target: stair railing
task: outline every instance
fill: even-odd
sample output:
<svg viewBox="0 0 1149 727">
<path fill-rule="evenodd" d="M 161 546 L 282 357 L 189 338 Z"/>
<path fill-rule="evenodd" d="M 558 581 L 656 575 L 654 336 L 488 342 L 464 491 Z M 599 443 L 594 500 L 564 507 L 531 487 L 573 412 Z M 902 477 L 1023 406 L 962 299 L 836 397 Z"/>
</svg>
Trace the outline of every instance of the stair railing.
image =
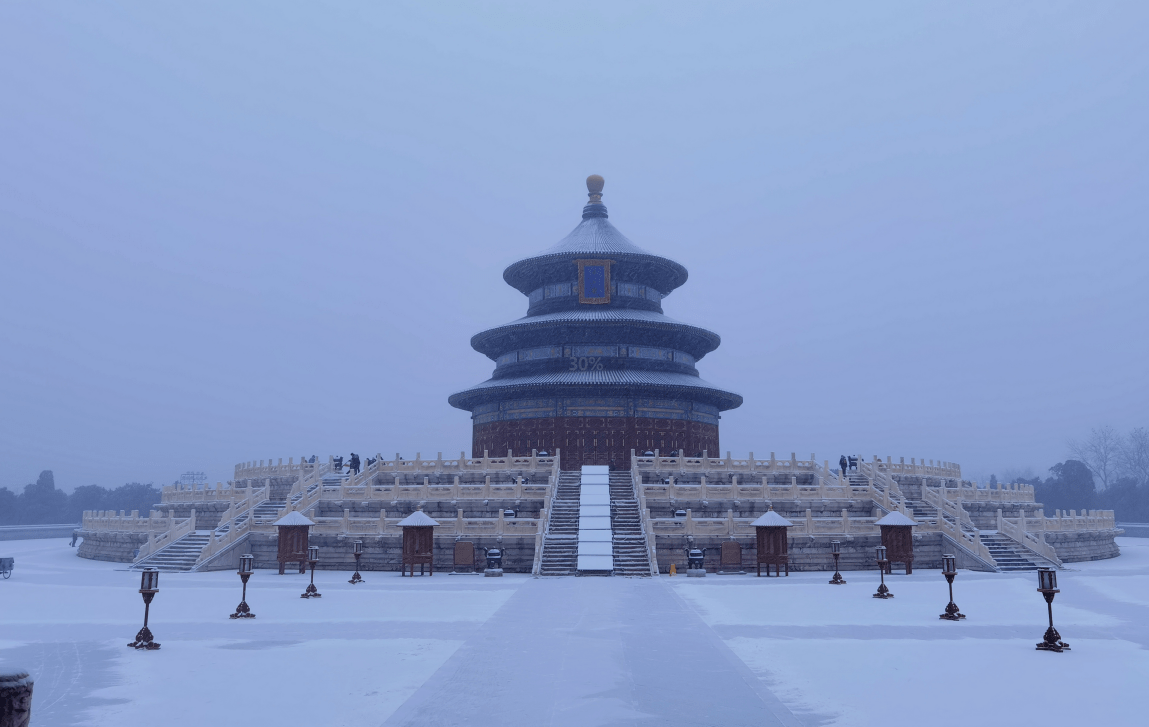
<svg viewBox="0 0 1149 727">
<path fill-rule="evenodd" d="M 650 514 L 646 504 L 646 500 L 641 473 L 637 468 L 632 466 L 631 473 L 631 485 L 636 494 L 636 499 L 639 512 L 641 529 L 648 555 L 648 560 L 651 576 L 656 578 L 659 574 L 659 569 L 657 557 L 656 539 L 653 528 L 650 522 Z"/>
<path fill-rule="evenodd" d="M 938 529 L 958 546 L 966 551 L 971 555 L 983 561 L 994 570 L 998 570 L 998 566 L 987 546 L 983 543 L 977 530 L 971 534 L 962 530 L 959 521 L 951 522 L 940 510 L 937 522 Z"/>
<path fill-rule="evenodd" d="M 922 501 L 934 507 L 940 512 L 955 518 L 958 522 L 976 530 L 974 523 L 967 512 L 958 501 L 951 501 L 944 497 L 939 488 L 930 487 L 923 484 L 922 489 Z"/>
<path fill-rule="evenodd" d="M 543 506 L 540 512 L 540 520 L 535 539 L 534 556 L 532 566 L 532 575 L 538 576 L 541 567 L 542 553 L 545 542 L 545 537 L 549 533 L 550 525 L 549 513 L 551 509 L 552 496 L 558 485 L 557 476 L 552 475 L 549 479 Z"/>
<path fill-rule="evenodd" d="M 217 531 L 213 531 L 198 556 L 192 569 L 194 571 L 208 560 L 228 547 L 249 533 L 254 519 L 250 516 L 241 524 L 236 517 L 230 520 L 227 532 L 216 538 Z"/>
<path fill-rule="evenodd" d="M 149 534 L 149 538 L 146 544 L 142 546 L 133 562 L 137 563 L 146 557 L 169 545 L 182 537 L 195 531 L 196 511 L 192 509 L 188 518 L 159 535 Z"/>
<path fill-rule="evenodd" d="M 1016 523 L 1012 522 L 1002 516 L 1000 508 L 997 513 L 998 532 L 1044 558 L 1052 562 L 1060 568 L 1063 564 L 1057 555 L 1056 550 L 1044 541 L 1044 530 L 1036 534 L 1026 530 L 1026 520 L 1024 510 L 1019 511 L 1019 517 Z"/>
</svg>

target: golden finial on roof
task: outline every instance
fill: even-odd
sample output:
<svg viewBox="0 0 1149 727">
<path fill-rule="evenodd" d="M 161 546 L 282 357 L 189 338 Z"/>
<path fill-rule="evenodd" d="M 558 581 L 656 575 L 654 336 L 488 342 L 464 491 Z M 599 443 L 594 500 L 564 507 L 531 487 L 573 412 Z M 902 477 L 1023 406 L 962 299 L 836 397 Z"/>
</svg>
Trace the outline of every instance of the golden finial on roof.
<svg viewBox="0 0 1149 727">
<path fill-rule="evenodd" d="M 602 191 L 604 186 L 604 178 L 598 174 L 593 174 L 587 177 L 586 183 L 588 190 L 589 204 L 601 204 Z"/>
</svg>

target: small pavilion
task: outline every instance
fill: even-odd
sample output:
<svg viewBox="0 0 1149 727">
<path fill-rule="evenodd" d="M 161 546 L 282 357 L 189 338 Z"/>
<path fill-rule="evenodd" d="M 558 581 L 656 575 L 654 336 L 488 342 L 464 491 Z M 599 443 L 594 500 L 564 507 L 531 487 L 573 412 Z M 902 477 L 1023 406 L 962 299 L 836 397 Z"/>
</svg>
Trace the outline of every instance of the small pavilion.
<svg viewBox="0 0 1149 727">
<path fill-rule="evenodd" d="M 900 562 L 905 564 L 907 575 L 912 574 L 912 563 L 914 558 L 912 529 L 917 523 L 906 515 L 898 511 L 893 511 L 876 522 L 881 531 L 881 544 L 887 548 L 887 557 L 886 574 L 892 574 L 892 563 Z"/>
<path fill-rule="evenodd" d="M 411 565 L 411 576 L 414 576 L 414 568 L 417 563 L 420 567 L 420 575 L 424 575 L 424 566 L 430 566 L 430 575 L 433 575 L 434 535 L 433 528 L 440 524 L 420 510 L 418 510 L 397 524 L 403 529 L 401 574 L 405 577 L 407 565 Z"/>
<path fill-rule="evenodd" d="M 761 566 L 765 562 L 768 578 L 770 574 L 770 566 L 774 564 L 776 576 L 781 576 L 781 569 L 785 568 L 786 577 L 788 574 L 788 527 L 793 526 L 791 522 L 771 509 L 751 523 L 756 528 L 757 540 L 757 575 L 761 577 Z"/>
<path fill-rule="evenodd" d="M 284 574 L 286 562 L 298 562 L 300 575 L 306 572 L 307 552 L 309 541 L 309 527 L 316 524 L 298 511 L 293 511 L 274 523 L 278 528 L 278 545 L 277 558 L 279 565 L 279 574 Z"/>
</svg>

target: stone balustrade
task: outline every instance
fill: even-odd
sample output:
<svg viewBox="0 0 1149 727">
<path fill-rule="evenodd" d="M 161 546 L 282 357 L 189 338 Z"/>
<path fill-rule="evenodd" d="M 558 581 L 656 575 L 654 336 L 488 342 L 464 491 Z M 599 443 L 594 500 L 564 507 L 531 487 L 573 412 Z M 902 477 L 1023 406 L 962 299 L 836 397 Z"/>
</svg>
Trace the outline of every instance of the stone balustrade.
<svg viewBox="0 0 1149 727">
<path fill-rule="evenodd" d="M 530 456 L 515 457 L 509 451 L 507 457 L 490 457 L 485 454 L 480 458 L 468 458 L 463 451 L 458 459 L 443 459 L 441 451 L 434 459 L 424 459 L 418 452 L 413 460 L 404 459 L 397 453 L 394 459 L 384 459 L 381 454 L 376 454 L 370 468 L 366 468 L 364 459 L 364 471 L 369 469 L 374 472 L 399 472 L 415 474 L 434 474 L 464 472 L 483 472 L 495 470 L 519 470 L 534 471 L 554 469 L 558 462 L 558 456 L 540 456 L 534 450 Z M 270 459 L 236 464 L 234 476 L 236 480 L 257 478 L 294 476 L 302 479 L 311 474 L 320 463 L 310 464 L 305 462 L 295 463 L 291 457 L 285 465 L 281 457 L 275 465 Z M 330 466 L 334 461 L 330 456 L 325 464 Z"/>
<path fill-rule="evenodd" d="M 386 484 L 344 484 L 336 486 L 323 485 L 319 499 L 354 500 L 379 500 L 396 501 L 400 500 L 465 499 L 482 499 L 503 498 L 507 499 L 544 498 L 549 490 L 550 481 L 525 483 L 521 476 L 510 482 L 492 482 L 492 476 L 485 476 L 484 483 L 463 483 L 457 474 L 451 484 L 432 484 L 426 475 L 421 485 L 404 484 L 398 476 L 394 481 Z"/>
<path fill-rule="evenodd" d="M 540 533 L 540 524 L 546 522 L 546 510 L 541 510 L 539 518 L 506 518 L 501 511 L 496 518 L 467 518 L 463 516 L 463 510 L 459 508 L 457 518 L 440 520 L 434 531 L 436 537 L 467 535 L 492 535 L 534 537 Z M 317 535 L 400 535 L 403 529 L 397 524 L 407 516 L 388 518 L 384 509 L 379 518 L 352 518 L 349 509 L 345 509 L 342 518 L 313 517 L 314 524 L 310 532 Z M 250 532 L 273 533 L 278 532 L 272 523 L 250 523 Z"/>
<path fill-rule="evenodd" d="M 163 503 L 173 503 L 220 502 L 231 500 L 238 501 L 246 500 L 263 492 L 262 499 L 267 499 L 268 488 L 237 487 L 231 483 L 226 484 L 217 483 L 215 488 L 201 488 L 197 489 L 180 485 L 163 486 L 161 496 Z"/>
<path fill-rule="evenodd" d="M 986 502 L 1026 502 L 1031 503 L 1035 502 L 1034 486 L 1017 483 L 1003 484 L 998 482 L 996 488 L 979 488 L 975 481 L 971 486 L 945 487 L 940 489 L 943 496 L 947 499 L 953 501 Z"/>
<path fill-rule="evenodd" d="M 194 509 L 190 512 L 190 517 L 182 521 L 174 523 L 170 528 L 158 534 L 154 531 L 149 531 L 147 543 L 141 546 L 134 560 L 138 561 L 166 546 L 177 541 L 184 536 L 195 531 L 196 527 L 196 514 Z"/>
<path fill-rule="evenodd" d="M 725 518 L 695 518 L 691 509 L 687 509 L 685 517 L 670 519 L 651 518 L 647 510 L 645 517 L 655 535 L 741 536 L 752 537 L 756 536 L 756 530 L 751 524 L 754 518 L 736 518 L 730 510 Z M 806 517 L 792 520 L 793 524 L 788 530 L 789 537 L 801 536 L 831 535 L 850 536 L 879 535 L 881 530 L 875 524 L 878 518 L 870 517 L 863 518 L 855 517 L 851 518 L 847 510 L 842 510 L 842 517 L 826 518 L 814 518 L 811 510 L 806 510 Z M 924 529 L 933 529 L 926 525 Z"/>
<path fill-rule="evenodd" d="M 160 533 L 169 529 L 178 522 L 174 515 L 174 511 L 169 511 L 168 515 L 164 515 L 159 511 L 152 510 L 147 517 L 140 517 L 139 511 L 132 511 L 127 515 L 121 510 L 118 515 L 113 511 L 84 511 L 80 530 L 92 532 L 121 532 Z"/>
<path fill-rule="evenodd" d="M 1043 510 L 1034 510 L 1031 516 L 1026 516 L 1024 509 L 1014 523 L 1024 531 L 1061 532 L 1092 531 L 1116 529 L 1115 514 L 1113 510 L 1083 510 L 1080 515 L 1074 510 L 1065 511 L 1057 510 L 1055 515 L 1051 517 L 1045 516 Z"/>
<path fill-rule="evenodd" d="M 702 457 L 661 456 L 656 449 L 654 456 L 634 455 L 631 469 L 660 472 L 742 472 L 763 473 L 786 472 L 818 472 L 828 477 L 835 469 L 828 460 L 823 460 L 820 466 L 814 454 L 808 459 L 798 459 L 792 451 L 790 459 L 777 459 L 773 451 L 768 459 L 756 459 L 752 451 L 746 459 L 734 459 L 728 451 L 725 458 L 710 458 L 705 451 Z M 879 472 L 889 475 L 914 475 L 961 479 L 960 464 L 930 460 L 928 464 L 913 457 L 908 464 L 903 457 L 896 463 L 888 456 L 884 461 L 875 455 L 871 462 L 859 464 L 876 464 Z"/>
</svg>

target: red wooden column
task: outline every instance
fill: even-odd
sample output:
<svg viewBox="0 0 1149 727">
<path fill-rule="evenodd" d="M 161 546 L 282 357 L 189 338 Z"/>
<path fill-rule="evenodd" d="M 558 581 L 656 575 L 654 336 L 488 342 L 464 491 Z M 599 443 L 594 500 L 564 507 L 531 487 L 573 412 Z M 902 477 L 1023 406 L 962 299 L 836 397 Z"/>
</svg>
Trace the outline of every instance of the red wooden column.
<svg viewBox="0 0 1149 727">
<path fill-rule="evenodd" d="M 293 511 L 275 523 L 278 528 L 278 549 L 277 558 L 279 565 L 279 574 L 284 574 L 286 562 L 298 562 L 300 575 L 306 572 L 307 552 L 309 540 L 309 527 L 315 523 L 297 511 Z"/>
<path fill-rule="evenodd" d="M 770 565 L 775 565 L 775 575 L 781 576 L 781 570 L 784 566 L 787 577 L 788 575 L 788 528 L 793 524 L 772 510 L 772 506 L 767 512 L 752 523 L 756 529 L 757 537 L 757 575 L 761 577 L 761 566 L 765 563 L 767 567 L 767 577 L 770 577 Z"/>
</svg>

